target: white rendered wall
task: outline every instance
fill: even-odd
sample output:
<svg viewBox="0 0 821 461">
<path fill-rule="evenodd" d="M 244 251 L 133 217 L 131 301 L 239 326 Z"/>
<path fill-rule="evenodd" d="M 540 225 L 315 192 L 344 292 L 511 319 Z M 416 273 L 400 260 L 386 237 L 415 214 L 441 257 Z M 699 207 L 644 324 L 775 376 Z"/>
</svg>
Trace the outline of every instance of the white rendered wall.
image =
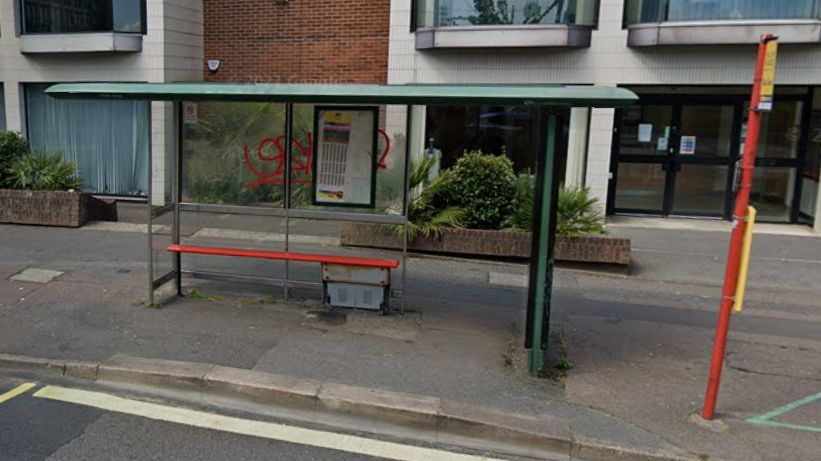
<svg viewBox="0 0 821 461">
<path fill-rule="evenodd" d="M 601 0 L 598 28 L 593 33 L 590 47 L 577 49 L 545 48 L 519 49 L 475 49 L 415 51 L 414 35 L 410 30 L 410 2 L 406 0 L 392 0 L 388 83 L 392 84 L 421 83 L 584 84 L 602 86 L 635 85 L 751 85 L 757 50 L 757 45 L 721 45 L 632 48 L 627 47 L 627 32 L 622 29 L 623 0 Z M 610 109 L 595 109 L 591 112 L 585 181 L 587 186 L 600 198 L 602 205 L 606 203 L 608 186 L 614 111 Z M 821 85 L 821 45 L 790 45 L 781 44 L 776 85 Z M 821 231 L 821 218 L 815 226 Z"/>
</svg>

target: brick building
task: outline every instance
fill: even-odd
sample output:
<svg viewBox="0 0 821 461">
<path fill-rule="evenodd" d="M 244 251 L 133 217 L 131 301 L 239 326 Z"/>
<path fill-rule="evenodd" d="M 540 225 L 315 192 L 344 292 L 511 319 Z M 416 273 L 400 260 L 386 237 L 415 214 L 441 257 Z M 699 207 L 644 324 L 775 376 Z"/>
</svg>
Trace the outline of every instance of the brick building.
<svg viewBox="0 0 821 461">
<path fill-rule="evenodd" d="M 286 0 L 261 2 L 253 0 L 203 0 L 204 28 L 204 51 L 206 60 L 220 60 L 220 67 L 215 73 L 205 69 L 204 81 L 221 82 L 288 83 L 387 83 L 390 9 L 390 0 Z"/>
</svg>

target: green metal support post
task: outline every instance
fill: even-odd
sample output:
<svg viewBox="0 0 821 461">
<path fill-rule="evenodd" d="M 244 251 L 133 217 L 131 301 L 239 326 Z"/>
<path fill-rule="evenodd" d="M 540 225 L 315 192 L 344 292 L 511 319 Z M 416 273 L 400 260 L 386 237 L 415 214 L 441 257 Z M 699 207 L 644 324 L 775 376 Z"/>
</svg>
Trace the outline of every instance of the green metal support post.
<svg viewBox="0 0 821 461">
<path fill-rule="evenodd" d="M 526 340 L 528 368 L 531 374 L 538 374 L 543 370 L 545 350 L 547 346 L 547 339 L 549 322 L 554 260 L 555 210 L 556 186 L 554 175 L 557 119 L 556 115 L 549 115 L 547 122 L 545 156 L 537 164 L 536 183 L 535 187 L 533 239 L 531 251 L 530 278 Z"/>
</svg>

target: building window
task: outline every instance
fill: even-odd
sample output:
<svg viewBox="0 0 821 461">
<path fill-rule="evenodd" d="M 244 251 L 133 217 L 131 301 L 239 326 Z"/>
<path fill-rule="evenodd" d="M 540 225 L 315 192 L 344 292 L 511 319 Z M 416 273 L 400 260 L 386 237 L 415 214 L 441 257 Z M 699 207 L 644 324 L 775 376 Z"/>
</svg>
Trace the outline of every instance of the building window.
<svg viewBox="0 0 821 461">
<path fill-rule="evenodd" d="M 147 187 L 150 118 L 149 113 L 149 102 L 142 101 L 80 100 L 59 100 L 46 95 L 45 91 L 49 84 L 30 84 L 25 87 L 27 110 L 28 138 L 34 150 L 62 152 L 65 159 L 77 163 L 80 175 L 84 182 L 83 189 L 90 193 L 113 195 L 146 195 Z"/>
<path fill-rule="evenodd" d="M 1 83 L 0 86 L 0 131 L 6 131 L 6 110 L 5 106 L 4 87 Z"/>
<path fill-rule="evenodd" d="M 46 34 L 112 32 L 145 34 L 145 27 L 146 5 L 145 0 L 22 0 L 22 16 L 23 34 Z"/>
<path fill-rule="evenodd" d="M 458 26 L 513 25 L 568 24 L 595 26 L 598 14 L 598 0 L 571 0 L 567 1 L 545 0 L 417 0 L 413 8 L 416 27 L 423 28 Z"/>
<path fill-rule="evenodd" d="M 545 129 L 547 110 L 542 108 L 528 107 L 482 105 L 484 106 L 429 106 L 427 110 L 427 126 L 426 137 L 429 143 L 425 147 L 441 151 L 441 169 L 450 168 L 465 151 L 480 150 L 486 154 L 507 155 L 513 162 L 517 173 L 535 170 L 537 157 L 544 155 Z M 566 144 L 570 109 L 557 109 L 561 120 L 560 143 Z M 556 177 L 564 178 L 565 158 L 560 158 Z M 561 155 L 567 151 L 561 147 L 557 152 Z"/>
<path fill-rule="evenodd" d="M 625 17 L 627 25 L 642 23 L 702 21 L 735 20 L 773 20 L 812 19 L 819 18 L 819 0 L 747 0 L 743 1 L 733 0 L 627 0 L 625 11 Z"/>
</svg>

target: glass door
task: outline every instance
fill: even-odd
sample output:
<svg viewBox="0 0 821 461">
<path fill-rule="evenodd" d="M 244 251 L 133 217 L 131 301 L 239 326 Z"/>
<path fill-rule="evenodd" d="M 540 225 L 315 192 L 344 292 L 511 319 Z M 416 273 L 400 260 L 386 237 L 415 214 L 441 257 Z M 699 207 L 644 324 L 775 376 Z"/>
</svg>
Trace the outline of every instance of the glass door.
<svg viewBox="0 0 821 461">
<path fill-rule="evenodd" d="M 772 222 L 793 222 L 798 220 L 803 174 L 801 166 L 805 164 L 802 153 L 807 150 L 806 135 L 803 123 L 805 107 L 810 107 L 802 100 L 781 98 L 776 100 L 772 112 L 762 115 L 761 132 L 758 144 L 750 200 L 750 204 L 758 209 L 758 220 Z"/>
<path fill-rule="evenodd" d="M 613 179 L 611 210 L 623 213 L 650 214 L 665 215 L 667 210 L 669 177 L 668 171 L 671 142 L 673 135 L 673 105 L 649 104 L 623 109 L 616 123 L 614 146 L 615 151 Z"/>
<path fill-rule="evenodd" d="M 621 120 L 617 120 L 614 183 L 611 211 L 621 213 L 715 217 L 720 218 L 728 215 L 728 200 L 732 175 L 731 166 L 735 158 L 732 153 L 738 146 L 740 104 L 736 101 L 718 102 L 698 102 L 690 98 L 673 100 L 624 109 L 621 113 Z"/>
<path fill-rule="evenodd" d="M 674 177 L 669 210 L 667 214 L 724 217 L 727 213 L 728 193 L 730 189 L 732 153 L 737 139 L 735 122 L 738 108 L 738 104 L 688 104 L 684 103 L 677 108 L 678 115 L 678 140 L 671 152 Z"/>
</svg>

